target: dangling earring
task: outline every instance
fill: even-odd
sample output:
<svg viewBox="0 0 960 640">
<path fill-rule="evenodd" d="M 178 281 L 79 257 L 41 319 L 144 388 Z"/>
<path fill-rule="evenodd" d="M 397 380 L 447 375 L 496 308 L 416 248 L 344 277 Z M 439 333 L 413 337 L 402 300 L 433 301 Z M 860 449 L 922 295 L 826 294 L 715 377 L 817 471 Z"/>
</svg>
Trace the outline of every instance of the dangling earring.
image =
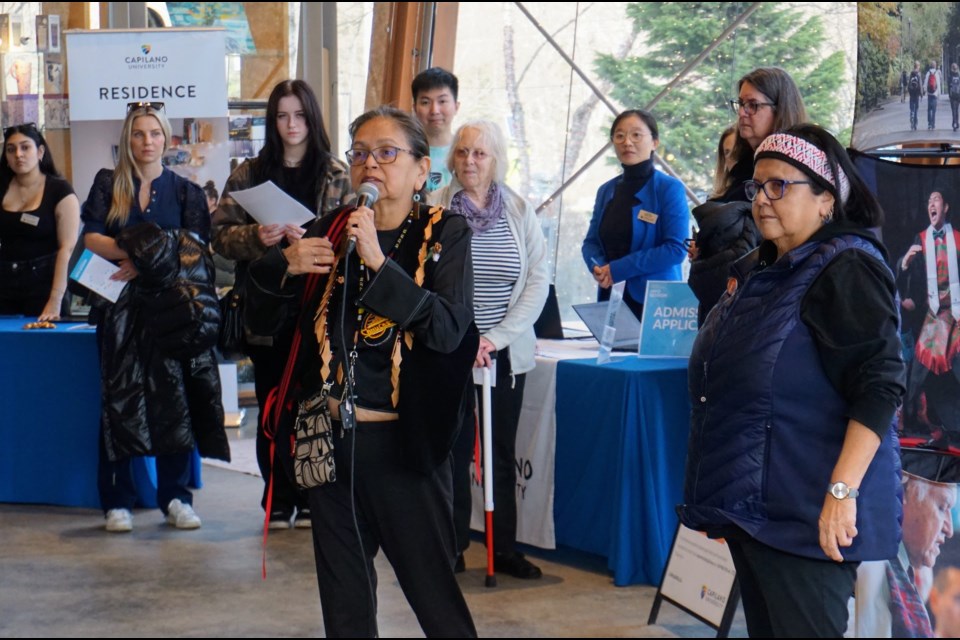
<svg viewBox="0 0 960 640">
<path fill-rule="evenodd" d="M 422 199 L 420 193 L 415 193 L 413 196 L 413 202 L 415 203 L 419 203 L 421 200 Z"/>
</svg>

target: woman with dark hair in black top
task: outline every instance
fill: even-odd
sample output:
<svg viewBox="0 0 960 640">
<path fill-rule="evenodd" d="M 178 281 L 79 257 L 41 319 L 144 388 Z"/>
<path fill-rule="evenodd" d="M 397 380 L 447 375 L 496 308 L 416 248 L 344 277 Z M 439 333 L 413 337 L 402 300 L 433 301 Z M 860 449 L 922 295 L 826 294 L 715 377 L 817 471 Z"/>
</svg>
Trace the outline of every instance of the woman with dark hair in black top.
<svg viewBox="0 0 960 640">
<path fill-rule="evenodd" d="M 71 186 L 56 170 L 52 156 L 42 135 L 33 123 L 8 127 L 4 132 L 4 147 L 0 162 L 0 193 L 2 197 L 2 210 L 0 214 L 0 314 L 19 314 L 38 317 L 41 322 L 59 319 L 67 282 L 68 263 L 78 237 L 80 220 L 80 203 Z"/>
</svg>

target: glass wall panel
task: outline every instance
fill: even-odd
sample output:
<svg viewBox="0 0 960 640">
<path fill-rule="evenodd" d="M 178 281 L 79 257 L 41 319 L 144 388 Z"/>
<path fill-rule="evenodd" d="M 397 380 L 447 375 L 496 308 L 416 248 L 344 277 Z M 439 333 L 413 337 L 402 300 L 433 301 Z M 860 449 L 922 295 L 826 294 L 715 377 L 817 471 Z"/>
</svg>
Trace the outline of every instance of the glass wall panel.
<svg viewBox="0 0 960 640">
<path fill-rule="evenodd" d="M 597 188 L 620 172 L 612 148 L 606 147 L 614 114 L 628 108 L 644 108 L 752 3 L 503 3 L 462 3 L 459 9 L 455 71 L 459 79 L 461 107 L 456 124 L 475 118 L 491 118 L 503 127 L 511 146 L 507 184 L 542 208 L 541 219 L 555 255 L 553 265 L 563 319 L 574 318 L 569 304 L 595 300 L 595 284 L 581 258 L 579 249 L 592 213 Z M 736 97 L 736 80 L 756 66 L 782 65 L 798 81 L 812 119 L 848 139 L 853 106 L 856 57 L 856 3 L 761 3 L 761 7 L 699 64 L 693 68 L 651 109 L 658 120 L 661 138 L 660 157 L 689 187 L 692 205 L 705 198 L 712 182 L 716 145 L 722 130 L 736 120 L 726 101 Z M 562 193 L 548 204 L 548 198 L 563 188 Z"/>
</svg>

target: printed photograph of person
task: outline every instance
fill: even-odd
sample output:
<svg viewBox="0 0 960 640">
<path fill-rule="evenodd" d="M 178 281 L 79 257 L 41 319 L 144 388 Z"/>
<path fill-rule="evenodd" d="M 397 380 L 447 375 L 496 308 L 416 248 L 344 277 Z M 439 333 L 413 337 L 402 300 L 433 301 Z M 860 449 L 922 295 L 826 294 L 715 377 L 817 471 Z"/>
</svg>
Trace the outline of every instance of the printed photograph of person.
<svg viewBox="0 0 960 640">
<path fill-rule="evenodd" d="M 942 551 L 953 538 L 957 489 L 957 484 L 934 482 L 906 472 L 903 475 L 903 536 L 897 557 L 887 562 L 871 562 L 861 564 L 857 575 L 855 628 L 857 637 L 933 637 L 933 630 L 929 614 L 924 605 L 932 594 L 935 571 L 939 569 L 938 562 Z"/>
<path fill-rule="evenodd" d="M 907 388 L 900 428 L 902 435 L 920 437 L 925 441 L 960 444 L 960 295 L 960 262 L 957 255 L 960 233 L 952 225 L 952 215 L 959 205 L 960 166 L 912 165 L 882 160 L 861 154 L 854 154 L 855 163 L 888 215 L 880 232 L 888 252 L 900 299 L 902 354 L 908 371 Z"/>
<path fill-rule="evenodd" d="M 960 566 L 954 565 L 947 565 L 937 569 L 930 594 L 928 604 L 932 620 L 934 638 L 955 638 L 960 637 Z"/>
</svg>

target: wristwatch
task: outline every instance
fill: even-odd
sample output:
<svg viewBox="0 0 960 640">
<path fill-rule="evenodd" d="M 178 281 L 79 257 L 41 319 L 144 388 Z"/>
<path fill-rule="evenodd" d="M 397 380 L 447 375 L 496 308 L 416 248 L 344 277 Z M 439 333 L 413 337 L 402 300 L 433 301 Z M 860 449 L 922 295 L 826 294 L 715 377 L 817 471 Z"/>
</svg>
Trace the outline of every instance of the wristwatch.
<svg viewBox="0 0 960 640">
<path fill-rule="evenodd" d="M 839 481 L 829 485 L 828 489 L 828 493 L 838 500 L 848 499 L 846 498 L 854 499 L 858 497 L 859 492 L 857 488 L 850 488 L 845 482 Z"/>
</svg>

